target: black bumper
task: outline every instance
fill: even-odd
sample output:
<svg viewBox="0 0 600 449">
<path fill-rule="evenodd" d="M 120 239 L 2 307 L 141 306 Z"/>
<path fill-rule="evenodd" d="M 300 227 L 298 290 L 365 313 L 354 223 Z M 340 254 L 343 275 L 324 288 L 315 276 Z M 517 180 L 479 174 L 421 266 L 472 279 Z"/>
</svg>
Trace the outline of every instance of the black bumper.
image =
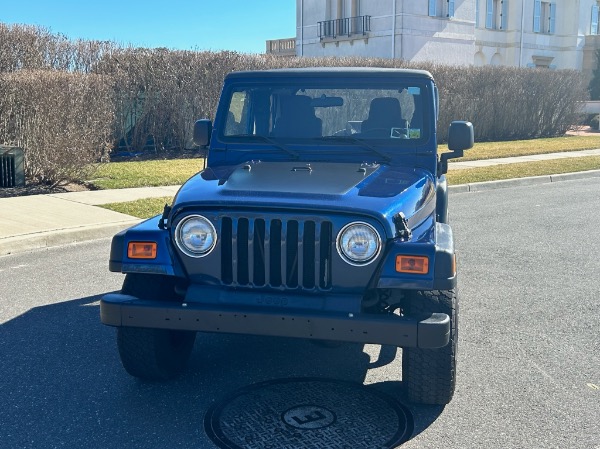
<svg viewBox="0 0 600 449">
<path fill-rule="evenodd" d="M 437 348 L 449 344 L 450 320 L 447 314 L 434 313 L 428 318 L 419 320 L 395 315 L 378 315 L 341 313 L 265 308 L 241 307 L 231 308 L 223 305 L 141 300 L 132 296 L 117 294 L 108 294 L 102 298 L 100 304 L 101 322 L 107 325 L 118 326 L 167 329 L 301 338 L 391 345 L 401 347 Z"/>
</svg>

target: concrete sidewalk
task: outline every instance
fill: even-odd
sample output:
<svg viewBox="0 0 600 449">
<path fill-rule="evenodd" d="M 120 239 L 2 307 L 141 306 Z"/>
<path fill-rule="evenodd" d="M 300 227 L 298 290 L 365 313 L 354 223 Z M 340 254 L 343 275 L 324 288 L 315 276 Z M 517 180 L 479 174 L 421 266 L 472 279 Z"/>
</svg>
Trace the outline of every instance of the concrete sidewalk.
<svg viewBox="0 0 600 449">
<path fill-rule="evenodd" d="M 102 204 L 131 201 L 145 198 L 174 196 L 180 186 L 168 186 L 64 193 L 4 198 L 0 198 L 0 256 L 36 249 L 109 237 L 120 231 L 142 221 L 137 218 L 98 207 Z M 449 170 L 456 170 L 514 163 L 600 155 L 600 149 L 519 157 L 462 162 L 450 162 Z M 558 180 L 600 175 L 600 170 L 569 175 L 547 176 L 456 186 L 451 186 L 451 191 L 475 191 L 514 185 L 525 185 Z"/>
<path fill-rule="evenodd" d="M 104 209 L 96 206 L 102 204 L 131 201 L 144 198 L 174 196 L 179 186 L 78 192 L 5 198 L 0 199 L 0 208 L 3 212 L 0 216 L 0 256 L 35 249 L 108 237 L 113 235 L 121 230 L 140 222 L 138 218 Z"/>
</svg>

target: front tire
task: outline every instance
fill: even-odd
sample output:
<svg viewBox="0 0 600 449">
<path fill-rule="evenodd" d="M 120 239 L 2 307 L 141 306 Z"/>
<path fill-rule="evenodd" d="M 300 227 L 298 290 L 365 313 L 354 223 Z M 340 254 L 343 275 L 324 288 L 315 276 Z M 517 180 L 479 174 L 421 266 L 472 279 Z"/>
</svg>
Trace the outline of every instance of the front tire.
<svg viewBox="0 0 600 449">
<path fill-rule="evenodd" d="M 194 332 L 125 327 L 120 327 L 117 331 L 117 340 L 120 357 L 124 368 L 130 375 L 145 380 L 158 381 L 171 379 L 180 374 L 185 369 L 194 344 L 196 333 Z"/>
<path fill-rule="evenodd" d="M 456 357 L 458 338 L 458 299 L 456 290 L 449 290 L 445 291 L 416 291 L 409 295 L 403 311 L 406 315 L 412 316 L 427 315 L 435 312 L 448 314 L 451 320 L 450 335 L 450 341 L 445 347 L 434 349 L 409 348 L 403 349 L 402 364 L 403 382 L 406 386 L 409 400 L 414 403 L 437 405 L 444 405 L 450 402 L 454 394 L 456 379 Z"/>
<path fill-rule="evenodd" d="M 185 369 L 193 348 L 196 332 L 161 329 L 126 327 L 118 327 L 117 332 L 117 344 L 122 365 L 129 374 L 140 379 L 156 381 L 161 380 L 167 380 L 177 376 Z M 174 278 L 166 276 L 142 274 L 127 274 L 121 292 L 130 295 L 149 300 L 178 300 L 175 290 L 175 282 Z"/>
</svg>

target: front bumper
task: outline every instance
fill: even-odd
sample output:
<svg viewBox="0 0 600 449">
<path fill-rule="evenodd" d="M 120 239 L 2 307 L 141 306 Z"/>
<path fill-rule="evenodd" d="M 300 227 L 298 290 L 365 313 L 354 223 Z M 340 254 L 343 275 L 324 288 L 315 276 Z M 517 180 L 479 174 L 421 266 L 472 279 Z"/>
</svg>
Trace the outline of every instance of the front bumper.
<svg viewBox="0 0 600 449">
<path fill-rule="evenodd" d="M 450 317 L 445 314 L 435 313 L 425 318 L 417 319 L 393 315 L 379 315 L 273 308 L 261 308 L 246 306 L 231 307 L 218 304 L 181 303 L 163 301 L 150 301 L 123 294 L 108 294 L 101 299 L 100 306 L 101 320 L 105 325 L 134 327 L 272 336 L 378 344 L 402 347 L 439 348 L 448 344 L 450 332 Z"/>
</svg>

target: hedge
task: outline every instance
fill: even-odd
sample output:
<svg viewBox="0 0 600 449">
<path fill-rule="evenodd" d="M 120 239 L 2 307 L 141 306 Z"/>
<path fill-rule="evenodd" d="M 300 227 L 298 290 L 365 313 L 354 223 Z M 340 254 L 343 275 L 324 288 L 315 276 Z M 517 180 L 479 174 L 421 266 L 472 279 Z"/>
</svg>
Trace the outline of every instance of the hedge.
<svg viewBox="0 0 600 449">
<path fill-rule="evenodd" d="M 214 117 L 223 78 L 229 71 L 314 66 L 363 66 L 429 69 L 438 83 L 440 94 L 439 141 L 445 140 L 450 121 L 456 119 L 473 121 L 478 141 L 539 138 L 562 135 L 570 126 L 579 122 L 578 102 L 587 99 L 588 93 L 580 72 L 500 67 L 465 67 L 410 63 L 399 60 L 367 58 L 283 58 L 270 55 L 251 55 L 228 51 L 217 52 L 135 48 L 108 42 L 71 40 L 40 27 L 0 24 L 0 144 L 21 146 L 25 149 L 27 178 L 51 182 L 81 179 L 83 169 L 91 163 L 105 159 L 110 150 L 120 146 L 135 152 L 150 148 L 159 155 L 190 148 L 193 122 L 197 119 Z"/>
</svg>

